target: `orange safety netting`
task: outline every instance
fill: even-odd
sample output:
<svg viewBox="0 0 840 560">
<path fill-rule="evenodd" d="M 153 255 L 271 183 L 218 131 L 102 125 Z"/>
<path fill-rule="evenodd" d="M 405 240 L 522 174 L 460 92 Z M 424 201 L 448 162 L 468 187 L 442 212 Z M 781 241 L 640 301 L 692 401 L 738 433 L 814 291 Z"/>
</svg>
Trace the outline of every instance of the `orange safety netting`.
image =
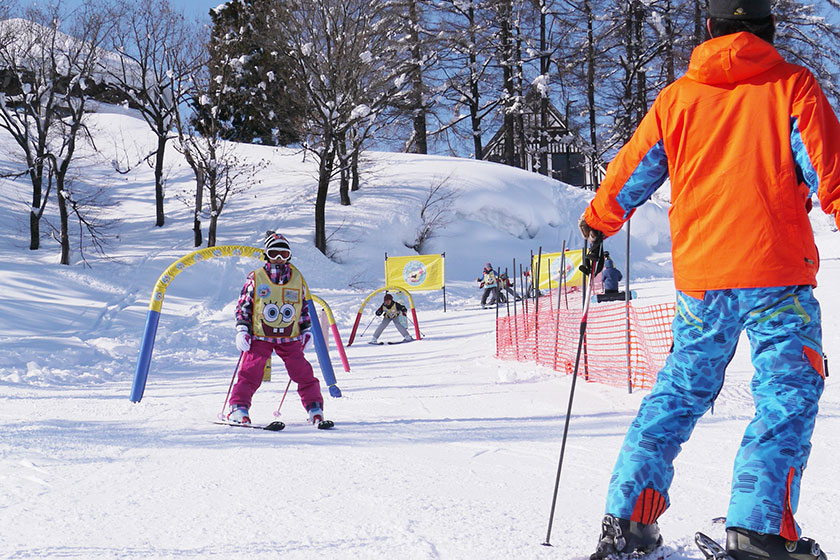
<svg viewBox="0 0 840 560">
<path fill-rule="evenodd" d="M 675 312 L 673 303 L 639 306 L 632 300 L 628 306 L 623 301 L 590 304 L 581 359 L 577 372 L 587 380 L 616 386 L 630 386 L 634 389 L 651 388 L 669 353 L 672 343 L 671 325 Z M 558 296 L 549 294 L 541 297 L 537 303 L 533 300 L 517 303 L 516 310 L 510 304 L 500 309 L 496 335 L 498 359 L 530 361 L 570 374 L 574 372 L 575 362 L 580 336 L 583 304 L 580 291 L 573 290 L 560 294 L 560 310 L 557 304 Z"/>
</svg>

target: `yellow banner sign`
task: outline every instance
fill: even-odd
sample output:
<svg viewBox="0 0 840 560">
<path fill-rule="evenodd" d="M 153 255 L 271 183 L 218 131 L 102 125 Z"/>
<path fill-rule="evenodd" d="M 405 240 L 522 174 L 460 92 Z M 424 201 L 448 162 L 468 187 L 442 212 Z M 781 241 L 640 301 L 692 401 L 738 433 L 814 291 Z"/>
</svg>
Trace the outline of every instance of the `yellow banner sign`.
<svg viewBox="0 0 840 560">
<path fill-rule="evenodd" d="M 433 255 L 421 255 L 401 257 L 385 257 L 385 270 L 386 286 L 390 288 L 397 287 L 412 291 L 426 291 L 442 289 L 445 285 L 444 258 L 440 253 Z"/>
<path fill-rule="evenodd" d="M 562 252 L 552 253 L 543 253 L 538 266 L 538 255 L 533 255 L 532 268 L 533 274 L 539 269 L 539 290 L 545 290 L 552 288 L 558 288 L 561 283 L 567 286 L 582 286 L 583 276 L 579 268 L 582 263 L 583 249 L 565 251 L 565 259 Z"/>
</svg>

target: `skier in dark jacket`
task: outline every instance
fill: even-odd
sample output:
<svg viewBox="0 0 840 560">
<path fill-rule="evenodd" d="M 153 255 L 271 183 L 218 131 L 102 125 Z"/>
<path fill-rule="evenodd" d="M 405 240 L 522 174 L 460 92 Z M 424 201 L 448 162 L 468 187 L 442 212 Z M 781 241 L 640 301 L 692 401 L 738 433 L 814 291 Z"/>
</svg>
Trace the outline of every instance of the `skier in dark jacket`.
<svg viewBox="0 0 840 560">
<path fill-rule="evenodd" d="M 604 269 L 602 273 L 602 279 L 604 287 L 604 292 L 608 294 L 613 293 L 618 293 L 619 289 L 619 283 L 623 277 L 621 272 L 617 269 L 615 267 L 613 260 L 609 257 L 609 253 L 605 251 L 605 256 Z"/>
<path fill-rule="evenodd" d="M 403 337 L 405 343 L 414 340 L 400 321 L 400 316 L 406 316 L 407 308 L 394 300 L 390 293 L 386 293 L 383 298 L 383 302 L 375 312 L 375 316 L 383 316 L 383 319 L 374 333 L 370 343 L 373 344 L 379 344 L 378 338 L 383 332 L 389 323 L 393 323 L 396 328 Z"/>
</svg>

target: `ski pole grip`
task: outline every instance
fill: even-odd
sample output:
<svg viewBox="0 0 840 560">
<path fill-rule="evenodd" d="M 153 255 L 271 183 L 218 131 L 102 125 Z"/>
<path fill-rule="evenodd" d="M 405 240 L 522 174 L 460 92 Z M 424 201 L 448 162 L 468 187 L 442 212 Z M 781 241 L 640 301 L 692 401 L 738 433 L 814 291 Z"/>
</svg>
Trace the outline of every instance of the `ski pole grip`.
<svg viewBox="0 0 840 560">
<path fill-rule="evenodd" d="M 598 274 L 603 267 L 603 237 L 598 237 L 592 244 L 585 256 L 582 263 L 579 268 L 585 275 Z"/>
</svg>

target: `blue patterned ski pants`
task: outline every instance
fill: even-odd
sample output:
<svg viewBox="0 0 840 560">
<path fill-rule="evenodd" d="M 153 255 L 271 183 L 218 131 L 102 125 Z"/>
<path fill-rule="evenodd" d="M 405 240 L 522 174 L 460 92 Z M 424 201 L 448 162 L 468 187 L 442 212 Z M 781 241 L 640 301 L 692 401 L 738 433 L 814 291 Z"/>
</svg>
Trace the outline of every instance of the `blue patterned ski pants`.
<svg viewBox="0 0 840 560">
<path fill-rule="evenodd" d="M 751 346 L 754 375 L 750 384 L 756 411 L 745 432 L 735 460 L 727 525 L 772 534 L 800 534 L 793 517 L 798 505 L 800 479 L 810 452 L 810 441 L 823 388 L 820 308 L 809 285 L 789 287 L 709 290 L 701 301 L 678 291 L 673 331 L 674 346 L 650 394 L 643 399 L 636 417 L 629 428 L 610 481 L 606 512 L 620 517 L 650 523 L 669 505 L 668 491 L 674 475 L 673 462 L 701 416 L 709 409 L 723 386 L 726 367 L 733 357 L 741 330 L 746 329 Z"/>
</svg>

